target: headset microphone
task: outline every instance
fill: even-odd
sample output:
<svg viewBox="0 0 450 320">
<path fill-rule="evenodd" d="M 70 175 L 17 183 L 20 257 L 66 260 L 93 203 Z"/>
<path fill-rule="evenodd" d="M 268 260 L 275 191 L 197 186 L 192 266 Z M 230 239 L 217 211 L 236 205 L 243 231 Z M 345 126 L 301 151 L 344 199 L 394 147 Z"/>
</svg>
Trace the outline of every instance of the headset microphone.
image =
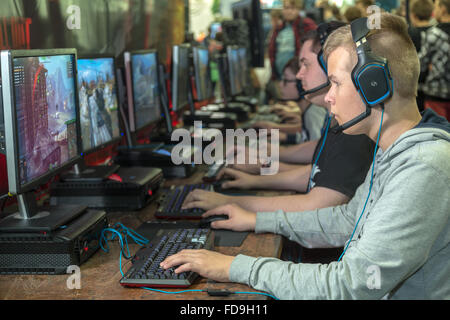
<svg viewBox="0 0 450 320">
<path fill-rule="evenodd" d="M 370 108 L 366 108 L 366 111 L 358 116 L 347 122 L 341 125 L 336 124 L 336 125 L 329 129 L 331 130 L 335 133 L 337 133 L 341 132 L 358 123 L 369 116 L 371 114 L 371 110 Z"/>
<path fill-rule="evenodd" d="M 306 91 L 302 91 L 300 94 L 300 97 L 317 92 L 329 86 L 330 84 L 330 82 L 327 78 L 327 82 L 321 85 Z"/>
</svg>

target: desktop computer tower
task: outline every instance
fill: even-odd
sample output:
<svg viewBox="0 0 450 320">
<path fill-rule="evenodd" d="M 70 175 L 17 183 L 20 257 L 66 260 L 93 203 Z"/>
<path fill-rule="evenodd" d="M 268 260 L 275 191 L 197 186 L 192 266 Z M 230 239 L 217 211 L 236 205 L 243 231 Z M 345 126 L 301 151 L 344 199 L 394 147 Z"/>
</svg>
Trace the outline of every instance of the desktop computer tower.
<svg viewBox="0 0 450 320">
<path fill-rule="evenodd" d="M 237 121 L 241 122 L 246 121 L 249 119 L 249 115 L 251 111 L 251 109 L 249 106 L 237 103 L 229 103 L 225 104 L 210 104 L 205 106 L 200 110 L 205 111 L 215 112 L 228 113 L 235 114 L 236 116 Z"/>
<path fill-rule="evenodd" d="M 52 205 L 73 204 L 80 204 L 88 206 L 90 208 L 102 208 L 111 211 L 119 211 L 138 210 L 150 203 L 163 182 L 163 177 L 162 170 L 158 168 L 146 167 L 121 167 L 112 177 L 100 178 L 96 180 L 92 179 L 74 179 L 64 180 L 52 183 L 50 188 L 51 192 L 50 202 Z"/>
<path fill-rule="evenodd" d="M 140 145 L 129 147 L 118 148 L 118 153 L 114 160 L 114 162 L 124 167 L 133 166 L 150 166 L 160 168 L 165 179 L 166 178 L 185 178 L 191 176 L 194 172 L 196 168 L 193 160 L 195 149 L 194 147 L 187 149 L 183 156 L 184 161 L 180 164 L 174 164 L 172 160 L 171 153 L 172 149 L 176 144 L 176 143 L 169 145 L 160 144 L 152 145 Z"/>
<path fill-rule="evenodd" d="M 88 260 L 99 248 L 101 233 L 103 229 L 108 227 L 108 224 L 105 211 L 87 209 L 82 212 L 65 225 L 60 226 L 53 230 L 41 229 L 37 228 L 34 230 L 21 230 L 20 228 L 8 226 L 8 219 L 13 220 L 18 219 L 12 215 L 4 218 L 3 222 L 7 222 L 0 227 L 0 274 L 63 274 L 67 273 L 67 268 L 74 265 L 79 266 Z"/>
<path fill-rule="evenodd" d="M 232 113 L 227 113 L 207 111 L 198 110 L 193 114 L 187 110 L 183 115 L 183 121 L 185 126 L 193 126 L 195 121 L 201 121 L 203 126 L 209 128 L 213 128 L 221 130 L 232 129 L 236 129 L 237 125 L 238 118 L 236 114 Z"/>
</svg>

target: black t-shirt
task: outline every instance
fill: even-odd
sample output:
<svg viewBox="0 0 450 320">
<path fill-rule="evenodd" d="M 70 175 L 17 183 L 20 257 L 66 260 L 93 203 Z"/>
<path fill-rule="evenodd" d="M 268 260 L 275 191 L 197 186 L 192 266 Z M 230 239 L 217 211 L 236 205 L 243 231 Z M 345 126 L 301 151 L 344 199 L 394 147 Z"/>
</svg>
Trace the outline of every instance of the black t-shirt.
<svg viewBox="0 0 450 320">
<path fill-rule="evenodd" d="M 335 133 L 329 129 L 325 143 L 318 159 L 316 167 L 311 170 L 313 170 L 309 188 L 320 186 L 335 190 L 351 198 L 353 197 L 358 187 L 363 183 L 372 162 L 375 147 L 375 143 L 365 135 L 349 135 L 342 133 Z M 323 134 L 317 145 L 313 159 L 314 164 L 320 149 L 323 142 L 324 135 Z"/>
</svg>

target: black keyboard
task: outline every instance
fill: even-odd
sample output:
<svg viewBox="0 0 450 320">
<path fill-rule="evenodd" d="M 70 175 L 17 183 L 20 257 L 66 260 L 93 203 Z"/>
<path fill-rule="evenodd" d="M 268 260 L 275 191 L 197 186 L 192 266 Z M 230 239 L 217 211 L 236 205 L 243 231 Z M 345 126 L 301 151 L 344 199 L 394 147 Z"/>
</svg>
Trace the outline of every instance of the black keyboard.
<svg viewBox="0 0 450 320">
<path fill-rule="evenodd" d="M 155 214 L 155 217 L 161 219 L 200 219 L 202 214 L 205 212 L 204 210 L 199 208 L 187 209 L 180 209 L 186 197 L 192 190 L 197 189 L 201 189 L 210 191 L 214 191 L 212 184 L 204 183 L 194 184 L 176 186 L 172 186 L 169 188 L 163 188 L 161 191 L 161 195 L 157 201 L 159 204 L 158 208 Z"/>
<path fill-rule="evenodd" d="M 160 264 L 165 258 L 178 252 L 184 249 L 212 249 L 214 241 L 212 230 L 196 228 L 194 229 L 160 229 L 156 236 L 149 244 L 139 249 L 132 259 L 132 265 L 124 275 L 120 282 L 121 285 L 135 287 L 189 287 L 195 280 L 199 274 L 192 272 L 186 272 L 175 274 L 174 268 L 164 269 L 160 268 Z"/>
</svg>

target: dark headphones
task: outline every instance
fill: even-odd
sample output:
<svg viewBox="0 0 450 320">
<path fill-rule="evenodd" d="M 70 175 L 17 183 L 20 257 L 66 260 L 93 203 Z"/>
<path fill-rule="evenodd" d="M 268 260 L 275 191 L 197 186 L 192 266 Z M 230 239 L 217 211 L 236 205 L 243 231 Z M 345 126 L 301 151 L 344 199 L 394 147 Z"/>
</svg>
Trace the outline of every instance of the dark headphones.
<svg viewBox="0 0 450 320">
<path fill-rule="evenodd" d="M 323 57 L 323 48 L 326 40 L 330 33 L 332 32 L 330 23 L 322 23 L 318 25 L 317 30 L 319 37 L 320 45 L 321 47 L 319 52 L 317 56 L 318 62 L 321 68 L 322 68 L 326 75 L 328 74 L 327 69 L 327 65 Z"/>
<path fill-rule="evenodd" d="M 367 106 L 372 107 L 385 101 L 393 95 L 393 81 L 390 74 L 387 59 L 376 55 L 372 52 L 366 37 L 370 30 L 367 26 L 367 17 L 363 17 L 355 20 L 351 23 L 351 30 L 354 43 L 355 42 L 358 61 L 352 72 L 352 79 L 355 86 Z"/>
</svg>

